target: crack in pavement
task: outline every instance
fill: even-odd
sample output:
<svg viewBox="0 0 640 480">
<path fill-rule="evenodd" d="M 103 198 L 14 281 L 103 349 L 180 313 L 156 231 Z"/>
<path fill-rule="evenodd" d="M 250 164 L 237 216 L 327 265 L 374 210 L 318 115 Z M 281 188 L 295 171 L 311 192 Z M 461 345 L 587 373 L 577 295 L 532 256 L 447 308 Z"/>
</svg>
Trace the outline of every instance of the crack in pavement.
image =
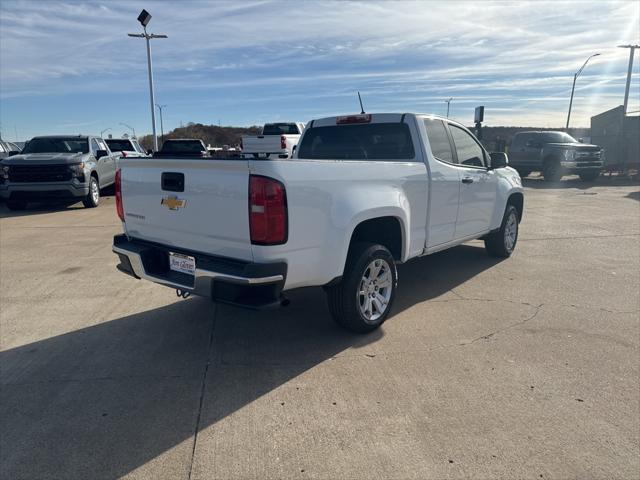
<svg viewBox="0 0 640 480">
<path fill-rule="evenodd" d="M 191 480 L 198 436 L 200 425 L 205 393 L 207 376 L 212 360 L 212 354 L 213 348 L 215 327 L 217 322 L 218 304 L 214 302 L 214 308 L 208 348 L 205 366 L 202 377 L 198 410 L 194 431 L 194 435 L 190 461 L 189 464 L 188 480 Z"/>
<path fill-rule="evenodd" d="M 468 342 L 464 342 L 457 345 L 463 346 L 470 345 L 480 340 L 487 340 L 496 335 L 505 331 L 524 324 L 536 318 L 536 317 L 541 310 L 544 304 L 537 305 L 539 306 L 534 306 L 536 310 L 531 316 L 520 321 L 494 331 L 490 333 L 476 338 Z"/>
</svg>

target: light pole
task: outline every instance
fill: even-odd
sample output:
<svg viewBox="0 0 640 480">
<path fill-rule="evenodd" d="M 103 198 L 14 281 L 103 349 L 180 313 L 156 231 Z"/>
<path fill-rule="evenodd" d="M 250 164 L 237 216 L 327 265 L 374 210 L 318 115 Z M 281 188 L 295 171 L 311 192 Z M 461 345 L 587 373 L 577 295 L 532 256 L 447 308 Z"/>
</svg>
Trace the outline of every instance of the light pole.
<svg viewBox="0 0 640 480">
<path fill-rule="evenodd" d="M 631 80 L 633 65 L 635 49 L 640 47 L 640 45 L 619 45 L 618 48 L 629 48 L 630 50 L 629 63 L 626 84 L 624 102 L 623 111 L 623 115 L 626 115 L 627 112 L 628 102 Z"/>
<path fill-rule="evenodd" d="M 147 11 L 143 9 L 137 19 L 143 27 L 144 33 L 142 34 L 133 34 L 129 33 L 127 36 L 139 38 L 145 38 L 146 43 L 148 66 L 148 71 L 150 95 L 150 101 L 154 151 L 158 151 L 158 144 L 156 132 L 155 115 L 155 109 L 152 69 L 150 42 L 151 39 L 160 38 L 167 38 L 167 35 L 148 34 L 146 28 L 152 16 Z"/>
<path fill-rule="evenodd" d="M 447 103 L 447 111 L 446 115 L 447 119 L 449 117 L 450 105 L 450 104 L 453 99 L 453 97 L 451 97 L 448 99 L 444 101 Z"/>
<path fill-rule="evenodd" d="M 156 106 L 159 110 L 160 111 L 161 131 L 161 138 L 163 144 L 164 142 L 163 123 L 163 108 L 167 106 L 166 104 L 162 105 L 156 104 Z"/>
<path fill-rule="evenodd" d="M 135 129 L 129 125 L 125 123 L 121 122 L 119 124 L 124 126 L 132 130 L 133 134 L 133 138 L 135 139 L 137 138 L 135 133 Z"/>
<path fill-rule="evenodd" d="M 104 131 L 105 132 L 113 129 L 109 128 L 111 127 L 107 128 L 101 131 L 100 133 L 100 137 L 103 138 Z"/>
<path fill-rule="evenodd" d="M 601 54 L 599 52 L 588 57 L 582 66 L 574 75 L 572 90 L 570 99 L 570 103 L 567 117 L 566 126 L 567 131 L 569 127 L 572 104 L 574 93 L 576 81 L 578 77 L 589 61 L 592 58 Z"/>
</svg>

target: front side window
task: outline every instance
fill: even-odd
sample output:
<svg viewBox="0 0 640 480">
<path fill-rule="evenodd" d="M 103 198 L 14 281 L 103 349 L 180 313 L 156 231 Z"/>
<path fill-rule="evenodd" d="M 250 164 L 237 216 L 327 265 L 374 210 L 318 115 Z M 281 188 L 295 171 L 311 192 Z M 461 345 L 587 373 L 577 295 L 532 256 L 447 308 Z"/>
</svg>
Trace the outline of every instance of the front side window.
<svg viewBox="0 0 640 480">
<path fill-rule="evenodd" d="M 481 167 L 485 166 L 483 149 L 480 146 L 470 134 L 464 130 L 454 125 L 450 125 L 450 129 L 454 142 L 458 159 L 458 164 L 464 166 Z"/>
<path fill-rule="evenodd" d="M 374 123 L 370 124 L 340 125 L 316 127 L 306 130 L 301 144 L 298 151 L 298 158 L 303 159 L 371 160 L 401 161 L 413 159 L 415 155 L 414 147 L 408 125 L 403 123 Z"/>
<path fill-rule="evenodd" d="M 436 159 L 450 163 L 454 162 L 451 146 L 445 125 L 441 120 L 431 119 L 425 119 L 424 121 L 431 150 Z"/>
</svg>

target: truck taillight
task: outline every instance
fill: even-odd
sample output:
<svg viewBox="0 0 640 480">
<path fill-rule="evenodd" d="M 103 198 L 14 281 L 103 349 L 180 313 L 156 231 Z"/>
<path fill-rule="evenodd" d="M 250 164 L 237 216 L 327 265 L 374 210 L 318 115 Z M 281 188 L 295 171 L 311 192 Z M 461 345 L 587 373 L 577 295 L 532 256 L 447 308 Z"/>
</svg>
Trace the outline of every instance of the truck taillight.
<svg viewBox="0 0 640 480">
<path fill-rule="evenodd" d="M 283 151 L 284 150 L 287 148 L 286 140 L 286 137 L 283 135 L 281 135 L 280 140 L 280 147 Z"/>
<path fill-rule="evenodd" d="M 127 155 L 126 151 L 122 151 L 121 154 L 122 157 L 125 158 L 127 157 Z"/>
<path fill-rule="evenodd" d="M 125 221 L 124 211 L 123 206 L 121 184 L 121 169 L 117 169 L 115 176 L 115 197 L 117 214 L 121 221 Z"/>
<path fill-rule="evenodd" d="M 249 184 L 249 214 L 251 243 L 258 245 L 273 245 L 282 244 L 287 241 L 288 229 L 288 219 L 286 193 L 284 185 L 276 179 L 255 175 L 250 175 Z"/>
</svg>

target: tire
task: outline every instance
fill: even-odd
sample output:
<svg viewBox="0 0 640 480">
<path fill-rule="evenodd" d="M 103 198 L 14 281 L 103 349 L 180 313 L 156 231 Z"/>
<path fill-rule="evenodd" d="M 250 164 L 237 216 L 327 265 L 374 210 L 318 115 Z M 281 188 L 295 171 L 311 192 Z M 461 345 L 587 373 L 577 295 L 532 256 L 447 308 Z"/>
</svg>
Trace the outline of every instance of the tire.
<svg viewBox="0 0 640 480">
<path fill-rule="evenodd" d="M 521 178 L 524 178 L 530 175 L 532 171 L 533 170 L 529 169 L 518 168 L 517 170 Z"/>
<path fill-rule="evenodd" d="M 97 178 L 91 175 L 90 180 L 89 192 L 83 201 L 83 205 L 87 208 L 94 208 L 98 206 L 100 199 L 100 190 Z"/>
<path fill-rule="evenodd" d="M 505 258 L 509 257 L 513 252 L 517 243 L 519 222 L 519 217 L 517 209 L 512 204 L 507 204 L 500 229 L 487 235 L 484 240 L 487 253 L 491 256 Z"/>
<path fill-rule="evenodd" d="M 27 206 L 27 202 L 23 201 L 11 201 L 11 200 L 6 202 L 7 208 L 10 210 L 14 211 L 18 211 L 25 210 Z"/>
<path fill-rule="evenodd" d="M 601 172 L 587 172 L 579 174 L 580 179 L 584 182 L 594 182 L 599 177 L 600 173 Z"/>
<path fill-rule="evenodd" d="M 559 160 L 555 159 L 550 159 L 545 161 L 543 169 L 543 176 L 545 181 L 550 182 L 556 182 L 560 181 L 562 177 L 562 173 L 561 166 Z"/>
<path fill-rule="evenodd" d="M 340 283 L 327 288 L 327 298 L 330 312 L 335 321 L 345 329 L 358 333 L 368 333 L 378 328 L 387 318 L 391 310 L 397 286 L 397 272 L 394 258 L 386 247 L 378 244 L 368 243 L 356 243 L 350 250 L 345 269 L 345 273 Z M 376 275 L 374 268 L 380 269 Z"/>
</svg>

